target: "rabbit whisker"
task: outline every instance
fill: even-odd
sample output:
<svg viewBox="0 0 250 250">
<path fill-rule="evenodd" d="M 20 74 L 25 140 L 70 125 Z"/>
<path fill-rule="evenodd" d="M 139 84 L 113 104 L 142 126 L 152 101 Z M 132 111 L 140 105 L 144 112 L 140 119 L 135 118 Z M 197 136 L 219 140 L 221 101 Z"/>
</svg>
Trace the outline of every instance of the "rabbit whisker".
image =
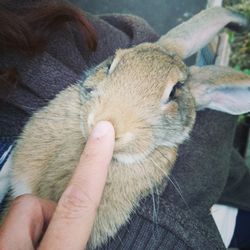
<svg viewBox="0 0 250 250">
<path fill-rule="evenodd" d="M 152 161 L 157 168 L 161 171 L 163 172 L 167 179 L 168 179 L 175 189 L 180 196 L 184 203 L 186 207 L 190 210 L 190 208 L 182 193 L 182 191 L 179 184 L 176 179 L 172 180 L 168 173 L 167 173 L 152 159 Z M 168 160 L 164 155 L 159 149 L 154 149 L 158 152 L 166 159 Z"/>
<path fill-rule="evenodd" d="M 159 204 L 159 193 L 157 187 L 155 187 L 156 189 L 156 193 L 155 193 L 154 189 L 154 185 L 152 183 L 150 179 L 146 173 L 144 166 L 141 163 L 140 166 L 141 164 L 141 169 L 144 173 L 144 175 L 146 178 L 150 188 L 150 193 L 152 198 L 153 208 L 153 213 L 152 218 L 153 224 L 157 226 L 158 222 L 158 218 Z M 157 207 L 156 205 L 155 194 L 157 195 L 158 199 L 157 200 Z"/>
</svg>

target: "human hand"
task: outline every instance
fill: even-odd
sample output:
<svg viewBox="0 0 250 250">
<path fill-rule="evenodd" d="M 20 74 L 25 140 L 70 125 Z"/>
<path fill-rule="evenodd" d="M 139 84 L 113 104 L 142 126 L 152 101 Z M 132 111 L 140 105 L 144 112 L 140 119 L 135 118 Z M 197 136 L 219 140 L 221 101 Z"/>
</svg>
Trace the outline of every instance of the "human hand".
<svg viewBox="0 0 250 250">
<path fill-rule="evenodd" d="M 97 209 L 100 202 L 106 179 L 109 165 L 112 156 L 114 145 L 114 137 L 115 135 L 113 126 L 108 122 L 103 121 L 98 123 L 92 132 L 88 140 L 78 165 L 69 184 L 65 190 L 57 204 L 51 201 L 42 199 L 31 195 L 24 195 L 17 198 L 11 206 L 0 229 L 0 249 L 12 250 L 21 249 L 29 250 L 39 248 L 40 250 L 49 249 L 57 250 L 84 249 L 89 238 L 96 214 Z"/>
</svg>

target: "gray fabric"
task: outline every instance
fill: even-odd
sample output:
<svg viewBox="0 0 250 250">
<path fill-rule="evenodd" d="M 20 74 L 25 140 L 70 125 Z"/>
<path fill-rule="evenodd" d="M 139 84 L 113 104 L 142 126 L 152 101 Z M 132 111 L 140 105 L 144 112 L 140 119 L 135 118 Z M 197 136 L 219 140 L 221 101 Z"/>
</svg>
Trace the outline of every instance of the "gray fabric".
<svg viewBox="0 0 250 250">
<path fill-rule="evenodd" d="M 225 249 L 219 238 L 214 236 L 214 231 L 217 229 L 209 224 L 213 225 L 212 216 L 207 216 L 211 223 L 204 223 L 204 220 L 198 221 L 195 216 L 191 211 L 187 212 L 178 208 L 172 204 L 167 204 L 164 199 L 159 201 L 159 208 L 157 212 L 157 219 L 154 218 L 152 201 L 149 197 L 146 201 L 142 202 L 140 207 L 137 211 L 137 213 L 132 215 L 130 220 L 131 222 L 121 228 L 118 234 L 113 239 L 109 239 L 108 243 L 104 246 L 95 249 L 97 250 L 112 249 L 134 249 L 138 250 L 165 249 L 202 249 L 200 250 L 209 249 L 213 250 L 216 249 Z M 155 224 L 151 222 L 155 220 Z M 191 217 L 194 220 L 190 220 Z"/>
<path fill-rule="evenodd" d="M 232 154 L 231 155 L 230 168 L 229 173 L 226 184 L 220 199 L 219 201 L 220 203 L 233 206 L 238 207 L 244 210 L 250 211 L 249 203 L 250 203 L 250 193 L 249 184 L 250 180 L 249 175 L 249 169 L 245 164 L 244 160 L 242 158 L 236 150 L 233 150 Z"/>
<path fill-rule="evenodd" d="M 156 201 L 156 211 L 153 205 L 152 196 L 142 201 L 136 212 L 131 217 L 130 221 L 120 229 L 119 233 L 104 246 L 99 249 L 220 249 L 224 249 L 223 244 L 210 214 L 209 208 L 218 201 L 228 204 L 235 205 L 250 211 L 250 175 L 243 161 L 233 148 L 233 138 L 236 118 L 219 112 L 211 111 L 198 112 L 196 124 L 190 139 L 179 149 L 179 156 L 172 173 L 171 180 L 164 191 Z M 96 28 L 99 41 L 97 51 L 93 54 L 87 51 L 83 40 L 76 29 L 72 26 L 69 32 L 57 32 L 51 38 L 48 49 L 42 54 L 30 59 L 15 53 L 2 55 L 0 59 L 0 68 L 16 67 L 21 77 L 21 81 L 14 89 L 0 86 L 0 136 L 12 138 L 14 140 L 31 114 L 43 106 L 59 92 L 80 78 L 84 78 L 83 72 L 94 66 L 115 52 L 116 48 L 126 48 L 145 41 L 154 41 L 158 39 L 158 35 L 148 26 L 146 22 L 136 17 L 124 15 L 89 16 L 90 20 Z M 8 2 L 16 4 L 17 0 Z M 181 190 L 181 196 L 177 189 Z"/>
<path fill-rule="evenodd" d="M 235 117 L 219 112 L 207 110 L 208 111 L 198 112 L 195 126 L 189 141 L 182 145 L 179 150 L 179 156 L 172 173 L 182 192 L 183 197 L 187 204 L 191 206 L 193 211 L 199 216 L 203 216 L 209 214 L 209 210 L 214 203 L 218 202 L 218 199 L 221 195 L 227 180 L 230 169 L 230 156 L 233 149 L 233 137 L 236 117 Z M 172 185 L 168 185 L 165 191 L 167 194 L 166 199 L 170 202 L 175 204 L 179 207 L 185 208 L 185 204 L 180 196 L 176 193 L 176 189 Z"/>
</svg>

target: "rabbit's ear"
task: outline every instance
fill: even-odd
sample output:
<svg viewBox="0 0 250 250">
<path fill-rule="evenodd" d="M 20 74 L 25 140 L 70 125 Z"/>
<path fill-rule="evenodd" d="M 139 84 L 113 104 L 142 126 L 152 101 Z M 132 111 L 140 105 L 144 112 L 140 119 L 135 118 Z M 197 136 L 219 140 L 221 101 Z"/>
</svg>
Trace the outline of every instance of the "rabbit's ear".
<svg viewBox="0 0 250 250">
<path fill-rule="evenodd" d="M 243 73 L 228 67 L 218 66 L 194 67 L 194 66 L 190 68 L 190 74 L 189 78 L 187 82 L 189 86 L 191 92 L 195 100 L 196 104 L 197 110 L 208 108 L 236 115 L 245 113 L 250 112 L 250 76 Z"/>
<path fill-rule="evenodd" d="M 221 7 L 215 7 L 204 10 L 193 17 L 189 20 L 179 25 L 171 30 L 166 34 L 161 37 L 156 43 L 170 51 L 177 53 L 183 59 L 188 57 L 192 55 L 202 48 L 211 41 L 220 30 L 226 26 L 238 30 L 244 27 L 248 27 L 248 22 L 246 18 L 241 15 Z"/>
</svg>

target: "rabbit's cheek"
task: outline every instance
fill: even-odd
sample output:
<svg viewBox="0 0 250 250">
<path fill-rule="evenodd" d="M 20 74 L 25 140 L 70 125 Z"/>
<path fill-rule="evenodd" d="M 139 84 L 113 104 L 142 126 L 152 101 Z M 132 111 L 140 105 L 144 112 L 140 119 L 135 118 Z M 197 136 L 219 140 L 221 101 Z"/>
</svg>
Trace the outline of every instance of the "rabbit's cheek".
<svg viewBox="0 0 250 250">
<path fill-rule="evenodd" d="M 186 94 L 180 99 L 179 106 L 179 111 L 180 117 L 183 127 L 188 129 L 191 130 L 193 126 L 196 114 L 195 109 L 195 104 L 194 100 L 191 96 L 190 94 Z"/>
<path fill-rule="evenodd" d="M 184 128 L 188 130 L 189 133 L 192 128 L 195 120 L 196 114 L 196 113 L 193 108 L 189 107 L 191 106 L 186 106 L 186 107 L 182 109 L 182 113 L 183 113 L 181 117 L 182 121 L 182 124 Z"/>
<path fill-rule="evenodd" d="M 175 102 L 173 101 L 169 103 L 163 107 L 162 108 L 162 109 L 164 112 L 166 116 L 175 117 L 176 117 L 176 115 L 178 112 L 178 104 Z"/>
</svg>

